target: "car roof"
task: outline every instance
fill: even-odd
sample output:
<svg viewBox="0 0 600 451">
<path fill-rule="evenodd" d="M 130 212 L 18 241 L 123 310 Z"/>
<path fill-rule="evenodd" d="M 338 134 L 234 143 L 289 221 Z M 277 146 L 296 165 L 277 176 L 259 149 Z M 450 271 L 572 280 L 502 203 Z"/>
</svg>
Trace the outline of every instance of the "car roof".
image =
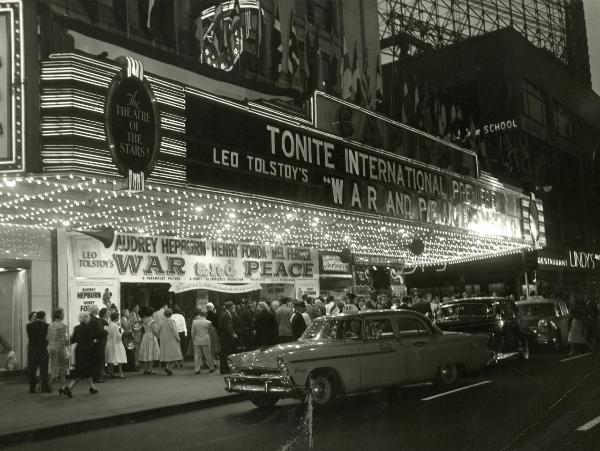
<svg viewBox="0 0 600 451">
<path fill-rule="evenodd" d="M 442 306 L 446 305 L 450 305 L 462 303 L 490 303 L 505 302 L 506 300 L 505 298 L 488 296 L 480 297 L 464 298 L 446 301 L 441 303 Z"/>
<path fill-rule="evenodd" d="M 355 312 L 343 312 L 339 314 L 335 315 L 327 315 L 320 318 L 330 319 L 343 317 L 344 318 L 356 317 L 361 318 L 365 316 L 382 316 L 397 315 L 402 313 L 406 315 L 406 313 L 421 317 L 426 317 L 421 313 L 412 309 L 400 308 L 399 309 L 373 310 L 366 310 Z"/>
<path fill-rule="evenodd" d="M 565 303 L 565 301 L 560 300 L 556 299 L 542 298 L 535 298 L 537 299 L 533 299 L 521 301 L 517 301 L 516 304 L 517 306 L 524 305 L 531 305 L 547 303 L 557 304 L 561 303 Z"/>
</svg>

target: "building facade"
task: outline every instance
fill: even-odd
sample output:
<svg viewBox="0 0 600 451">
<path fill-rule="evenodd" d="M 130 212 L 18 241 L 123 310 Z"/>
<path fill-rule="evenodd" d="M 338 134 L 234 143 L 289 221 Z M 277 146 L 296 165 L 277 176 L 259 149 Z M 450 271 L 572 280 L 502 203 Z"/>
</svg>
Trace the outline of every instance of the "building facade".
<svg viewBox="0 0 600 451">
<path fill-rule="evenodd" d="M 600 146 L 600 98 L 569 66 L 545 49 L 539 49 L 513 28 L 506 28 L 400 60 L 394 66 L 383 66 L 384 88 L 395 91 L 397 100 L 392 116 L 406 123 L 467 147 L 478 153 L 482 170 L 493 175 L 503 182 L 532 192 L 544 201 L 545 229 L 549 246 L 538 253 L 539 268 L 529 267 L 529 280 L 537 280 L 537 289 L 548 294 L 562 291 L 595 287 L 597 283 L 596 258 L 600 243 L 598 233 L 598 150 Z M 523 284 L 524 265 L 520 259 L 498 272 L 497 282 L 518 279 Z M 587 268 L 567 261 L 580 253 L 593 256 Z M 479 275 L 469 270 L 470 284 L 476 283 Z M 568 265 L 552 264 L 556 259 Z M 487 291 L 485 282 L 482 289 Z"/>
<path fill-rule="evenodd" d="M 29 2 L 13 0 L 0 3 L 10 48 L 0 48 L 13 63 L 1 89 L 11 93 L 2 111 L 10 151 L 3 154 L 0 194 L 0 250 L 2 257 L 2 356 L 14 349 L 21 366 L 26 360 L 24 325 L 29 312 L 64 307 L 70 329 L 92 304 L 130 308 L 135 304 L 155 307 L 177 302 L 188 315 L 200 303 L 287 296 L 343 294 L 362 285 L 369 296 L 375 271 L 396 294 L 404 291 L 403 267 L 475 260 L 544 246 L 542 202 L 481 172 L 477 153 L 373 113 L 380 92 L 376 1 L 228 1 L 57 1 Z"/>
</svg>

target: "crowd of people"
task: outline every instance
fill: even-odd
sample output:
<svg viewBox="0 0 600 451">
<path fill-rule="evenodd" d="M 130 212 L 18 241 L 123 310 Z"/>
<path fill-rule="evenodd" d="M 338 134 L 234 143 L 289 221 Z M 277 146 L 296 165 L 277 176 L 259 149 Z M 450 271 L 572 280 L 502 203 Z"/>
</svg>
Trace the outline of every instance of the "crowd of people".
<svg viewBox="0 0 600 451">
<path fill-rule="evenodd" d="M 88 381 L 90 394 L 99 393 L 96 384 L 105 382 L 107 378 L 125 378 L 124 371 L 142 371 L 146 375 L 154 375 L 158 367 L 169 377 L 177 367 L 181 368 L 186 357 L 194 358 L 194 374 L 201 374 L 203 368 L 214 373 L 218 359 L 221 374 L 229 373 L 228 356 L 234 353 L 296 341 L 317 317 L 348 312 L 389 309 L 412 309 L 433 317 L 442 302 L 468 296 L 465 292 L 456 296 L 441 298 L 433 295 L 394 297 L 382 296 L 366 299 L 349 294 L 344 299 L 303 297 L 295 300 L 285 297 L 278 300 L 244 301 L 236 305 L 231 301 L 226 301 L 219 311 L 210 302 L 196 309 L 192 318 L 186 318 L 177 304 L 171 308 L 166 304 L 156 311 L 147 306 L 117 311 L 116 305 L 106 302 L 103 308 L 94 306 L 79 315 L 79 322 L 70 335 L 64 322 L 64 311 L 56 308 L 49 325 L 44 311 L 32 312 L 27 323 L 29 383 L 30 392 L 35 394 L 39 376 L 41 392 L 52 392 L 50 381 L 60 381 L 59 394 L 73 397 L 72 391 L 82 378 Z M 600 343 L 600 335 L 598 297 L 569 295 L 566 299 L 570 305 L 569 343 L 573 354 L 597 347 Z M 72 344 L 76 348 L 71 356 Z M 67 384 L 67 374 L 72 379 Z"/>
</svg>

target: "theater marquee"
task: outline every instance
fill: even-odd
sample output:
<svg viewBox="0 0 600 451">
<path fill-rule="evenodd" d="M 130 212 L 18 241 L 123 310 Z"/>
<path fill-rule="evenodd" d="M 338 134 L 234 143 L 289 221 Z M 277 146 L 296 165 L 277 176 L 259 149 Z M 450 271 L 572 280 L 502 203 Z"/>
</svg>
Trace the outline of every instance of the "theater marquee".
<svg viewBox="0 0 600 451">
<path fill-rule="evenodd" d="M 522 216 L 520 199 L 516 194 L 485 183 L 480 180 L 465 177 L 411 160 L 356 144 L 301 124 L 260 114 L 240 105 L 220 101 L 211 96 L 188 95 L 186 100 L 187 180 L 192 184 L 237 191 L 297 202 L 302 202 L 429 224 L 439 225 L 483 234 L 522 239 Z"/>
</svg>

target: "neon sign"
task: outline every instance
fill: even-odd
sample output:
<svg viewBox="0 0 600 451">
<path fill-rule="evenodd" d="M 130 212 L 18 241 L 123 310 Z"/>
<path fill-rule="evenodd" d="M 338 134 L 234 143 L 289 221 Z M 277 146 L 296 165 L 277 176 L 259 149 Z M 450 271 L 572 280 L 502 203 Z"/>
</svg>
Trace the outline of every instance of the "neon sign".
<svg viewBox="0 0 600 451">
<path fill-rule="evenodd" d="M 24 78 L 23 74 L 24 68 L 23 53 L 21 37 L 23 33 L 22 26 L 22 6 L 20 1 L 0 1 L 0 59 L 0 172 L 21 172 L 24 168 L 23 148 L 24 126 L 23 110 L 24 104 L 23 92 Z"/>
</svg>

